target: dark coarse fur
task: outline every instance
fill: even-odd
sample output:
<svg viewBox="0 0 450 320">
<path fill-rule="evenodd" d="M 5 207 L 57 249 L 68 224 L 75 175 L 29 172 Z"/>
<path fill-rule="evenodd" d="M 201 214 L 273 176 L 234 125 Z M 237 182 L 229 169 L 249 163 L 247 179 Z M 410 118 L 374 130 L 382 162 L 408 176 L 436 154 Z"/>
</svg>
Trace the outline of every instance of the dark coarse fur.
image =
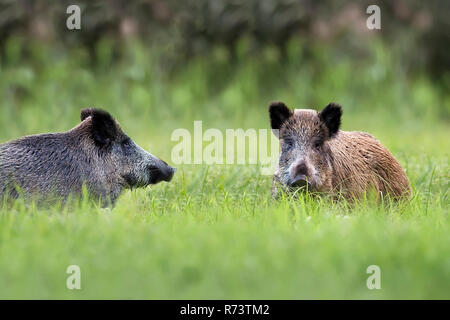
<svg viewBox="0 0 450 320">
<path fill-rule="evenodd" d="M 340 130 L 342 107 L 334 103 L 330 103 L 320 112 L 307 109 L 298 109 L 291 111 L 283 102 L 275 102 L 270 105 L 269 110 L 272 128 L 280 138 L 281 150 L 278 169 L 274 176 L 274 192 L 278 191 L 276 186 L 280 184 L 289 190 L 308 189 L 315 192 L 331 194 L 337 196 L 342 195 L 348 199 L 360 198 L 366 193 L 374 189 L 378 194 L 391 196 L 396 199 L 407 197 L 410 193 L 410 185 L 404 170 L 388 150 L 369 134 L 362 132 L 349 132 Z"/>
<path fill-rule="evenodd" d="M 23 194 L 26 199 L 32 199 L 41 202 L 52 202 L 58 200 L 65 200 L 70 196 L 79 196 L 82 192 L 82 187 L 86 187 L 90 196 L 101 200 L 104 205 L 113 204 L 124 188 L 141 187 L 164 180 L 169 181 L 175 170 L 161 160 L 153 156 L 134 143 L 122 130 L 119 125 L 108 112 L 96 109 L 84 109 L 81 113 L 81 123 L 69 131 L 61 133 L 54 133 L 29 136 L 0 145 L 0 197 L 16 198 L 19 194 Z"/>
</svg>

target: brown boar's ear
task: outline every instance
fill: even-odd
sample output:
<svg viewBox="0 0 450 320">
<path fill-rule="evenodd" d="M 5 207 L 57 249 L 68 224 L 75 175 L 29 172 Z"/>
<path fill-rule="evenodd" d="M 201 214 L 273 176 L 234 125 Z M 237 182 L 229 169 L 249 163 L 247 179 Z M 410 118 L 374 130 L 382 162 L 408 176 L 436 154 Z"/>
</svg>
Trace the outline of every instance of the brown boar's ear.
<svg viewBox="0 0 450 320">
<path fill-rule="evenodd" d="M 90 108 L 82 110 L 81 115 L 81 119 L 82 121 L 88 117 L 92 117 L 91 136 L 95 143 L 99 146 L 103 146 L 107 145 L 116 139 L 118 135 L 118 129 L 117 124 L 113 117 L 107 112 L 102 110 Z"/>
<path fill-rule="evenodd" d="M 330 138 L 334 136 L 340 128 L 341 122 L 342 110 L 341 106 L 335 103 L 330 103 L 319 113 L 319 117 L 321 121 L 325 124 L 328 129 Z"/>
<path fill-rule="evenodd" d="M 279 130 L 285 121 L 289 119 L 293 114 L 293 112 L 282 102 L 272 102 L 269 107 L 269 111 L 270 119 L 272 130 L 274 130 L 274 134 L 278 137 L 277 130 Z"/>
</svg>

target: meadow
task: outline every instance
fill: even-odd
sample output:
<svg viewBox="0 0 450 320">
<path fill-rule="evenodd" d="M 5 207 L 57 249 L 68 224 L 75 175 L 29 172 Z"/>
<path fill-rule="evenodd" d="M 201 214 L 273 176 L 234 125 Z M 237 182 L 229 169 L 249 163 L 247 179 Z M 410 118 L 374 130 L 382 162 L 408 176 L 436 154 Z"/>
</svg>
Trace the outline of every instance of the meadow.
<svg viewBox="0 0 450 320">
<path fill-rule="evenodd" d="M 300 44 L 290 46 L 288 62 L 280 63 L 276 51 L 269 48 L 258 56 L 242 56 L 232 65 L 226 58 L 226 52 L 218 48 L 207 57 L 194 58 L 175 72 L 167 72 L 158 52 L 151 52 L 138 43 L 130 44 L 125 58 L 118 64 L 111 63 L 107 44 L 99 50 L 100 63 L 94 68 L 85 65 L 85 52 L 75 50 L 68 54 L 55 54 L 44 46 L 34 45 L 31 62 L 13 61 L 20 43 L 20 38 L 7 47 L 8 65 L 0 65 L 0 141 L 4 142 L 24 135 L 68 130 L 78 124 L 80 108 L 96 106 L 108 110 L 117 118 L 126 132 L 141 146 L 171 164 L 171 133 L 178 128 L 192 129 L 194 120 L 202 120 L 204 128 L 244 128 L 269 129 L 268 106 L 272 100 L 283 100 L 291 107 L 320 109 L 332 100 L 344 107 L 343 130 L 368 131 L 389 148 L 405 169 L 412 185 L 413 195 L 409 202 L 376 204 L 371 199 L 352 204 L 312 198 L 301 194 L 276 200 L 271 198 L 271 177 L 262 174 L 256 165 L 180 165 L 172 182 L 159 184 L 149 188 L 124 192 L 114 208 L 104 209 L 86 199 L 74 206 L 40 208 L 20 201 L 0 207 L 0 299 L 264 299 L 446 299 L 450 298 L 450 230 L 449 207 L 450 94 L 424 73 L 411 75 L 400 65 L 401 57 L 379 43 L 374 43 L 367 58 L 357 60 L 333 52 L 327 47 L 313 47 L 314 65 L 298 59 L 303 49 Z M 81 270 L 81 290 L 67 290 L 68 265 L 78 265 Z M 369 290 L 366 285 L 370 264 L 381 268 L 381 290 Z"/>
</svg>

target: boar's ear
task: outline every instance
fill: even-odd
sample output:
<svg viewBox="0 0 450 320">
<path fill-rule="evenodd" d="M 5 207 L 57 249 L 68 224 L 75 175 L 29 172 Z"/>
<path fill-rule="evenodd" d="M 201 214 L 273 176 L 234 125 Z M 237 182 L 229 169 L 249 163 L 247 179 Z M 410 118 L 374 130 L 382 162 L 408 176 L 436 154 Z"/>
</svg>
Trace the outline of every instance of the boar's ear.
<svg viewBox="0 0 450 320">
<path fill-rule="evenodd" d="M 115 120 L 109 113 L 102 110 L 96 109 L 82 109 L 81 115 L 81 119 L 83 120 L 90 116 L 92 119 L 91 133 L 94 141 L 98 146 L 104 146 L 115 140 L 118 134 L 118 128 Z"/>
<path fill-rule="evenodd" d="M 269 112 L 272 130 L 273 130 L 275 135 L 278 137 L 277 133 L 285 121 L 289 119 L 292 115 L 293 114 L 291 110 L 282 102 L 274 102 L 270 104 L 269 108 Z"/>
<path fill-rule="evenodd" d="M 93 113 L 95 109 L 91 108 L 86 108 L 88 109 L 82 109 L 81 112 L 81 117 L 80 115 L 81 121 L 83 121 L 90 116 L 92 116 Z"/>
<path fill-rule="evenodd" d="M 330 138 L 334 136 L 340 128 L 342 112 L 342 109 L 340 105 L 334 103 L 330 103 L 319 113 L 319 117 L 321 121 L 325 124 L 328 129 Z"/>
</svg>

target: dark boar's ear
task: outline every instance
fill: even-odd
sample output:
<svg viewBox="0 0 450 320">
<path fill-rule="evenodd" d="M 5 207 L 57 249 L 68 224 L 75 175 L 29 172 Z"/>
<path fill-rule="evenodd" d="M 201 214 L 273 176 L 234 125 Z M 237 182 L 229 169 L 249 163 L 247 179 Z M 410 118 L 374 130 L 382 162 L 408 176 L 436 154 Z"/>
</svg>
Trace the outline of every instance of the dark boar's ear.
<svg viewBox="0 0 450 320">
<path fill-rule="evenodd" d="M 92 124 L 91 131 L 92 137 L 95 143 L 99 146 L 104 146 L 115 140 L 118 134 L 118 130 L 116 122 L 112 116 L 109 113 L 102 110 L 90 108 L 91 109 L 85 109 L 81 111 L 81 119 L 83 122 L 88 116 L 92 117 Z"/>
<path fill-rule="evenodd" d="M 90 116 L 92 116 L 93 113 L 95 109 L 91 108 L 86 108 L 88 109 L 82 109 L 81 112 L 81 121 L 83 121 Z"/>
<path fill-rule="evenodd" d="M 278 130 L 279 130 L 285 121 L 289 119 L 292 115 L 293 114 L 291 110 L 282 102 L 272 102 L 269 107 L 269 111 L 271 126 L 273 130 Z M 274 131 L 275 135 L 277 135 Z"/>
<path fill-rule="evenodd" d="M 325 124 L 328 129 L 330 138 L 334 136 L 340 128 L 341 122 L 342 110 L 341 106 L 335 103 L 330 103 L 319 113 L 319 117 L 321 121 Z"/>
</svg>

